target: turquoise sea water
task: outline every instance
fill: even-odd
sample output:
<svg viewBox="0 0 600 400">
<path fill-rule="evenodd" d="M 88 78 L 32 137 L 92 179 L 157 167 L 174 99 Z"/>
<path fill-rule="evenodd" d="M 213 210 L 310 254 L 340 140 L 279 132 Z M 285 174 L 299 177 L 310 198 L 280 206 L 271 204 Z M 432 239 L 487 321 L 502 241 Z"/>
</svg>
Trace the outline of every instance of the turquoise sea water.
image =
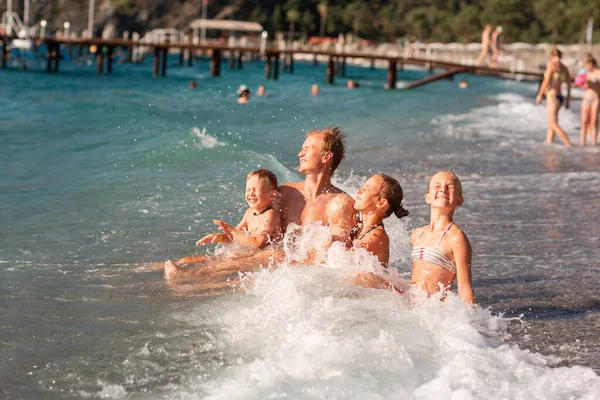
<svg viewBox="0 0 600 400">
<path fill-rule="evenodd" d="M 95 397 L 228 398 L 302 397 L 307 398 L 439 398 L 469 394 L 475 398 L 518 398 L 542 392 L 542 398 L 593 397 L 600 393 L 597 332 L 600 322 L 600 230 L 598 226 L 600 186 L 600 153 L 597 149 L 570 149 L 542 143 L 545 135 L 545 108 L 533 105 L 537 84 L 469 76 L 469 89 L 457 90 L 457 81 L 441 81 L 412 91 L 384 90 L 385 70 L 348 66 L 346 79 L 338 78 L 335 86 L 324 85 L 325 67 L 297 62 L 294 74 L 280 74 L 279 81 L 264 81 L 262 62 L 246 63 L 242 71 L 227 71 L 224 62 L 220 79 L 209 78 L 207 60 L 190 67 L 177 67 L 173 57 L 166 78 L 151 79 L 151 65 L 115 65 L 113 76 L 97 76 L 85 59 L 62 62 L 60 74 L 46 74 L 42 61 L 31 61 L 29 70 L 0 69 L 0 156 L 3 166 L 0 176 L 0 343 L 1 398 Z M 256 275 L 256 285 L 213 297 L 168 286 L 152 263 L 208 251 L 194 247 L 195 241 L 212 230 L 214 217 L 236 223 L 244 210 L 243 187 L 246 173 L 261 166 L 273 170 L 282 182 L 297 180 L 297 153 L 308 129 L 338 124 L 348 135 L 349 155 L 339 168 L 337 182 L 352 194 L 370 174 L 381 171 L 397 176 L 404 189 L 410 218 L 390 222 L 393 265 L 404 275 L 410 271 L 408 239 L 412 229 L 427 223 L 428 210 L 422 198 L 429 176 L 441 168 L 454 169 L 463 180 L 466 201 L 455 217 L 474 243 L 473 281 L 481 307 L 472 314 L 453 300 L 442 305 L 426 300 L 416 306 L 400 296 L 329 284 L 344 275 L 319 266 L 309 271 L 280 270 Z M 254 90 L 263 82 L 269 95 L 251 98 L 251 104 L 237 105 L 235 91 L 243 83 Z M 575 143 L 579 127 L 577 111 L 561 111 L 561 122 Z M 399 73 L 401 82 L 425 76 L 426 71 L 406 70 Z M 347 78 L 360 81 L 357 91 L 344 88 Z M 322 84 L 319 97 L 309 96 L 312 83 Z M 496 382 L 500 395 L 490 391 L 486 382 Z M 191 79 L 198 83 L 197 89 L 187 89 Z M 471 378 L 452 374 L 456 368 Z"/>
</svg>

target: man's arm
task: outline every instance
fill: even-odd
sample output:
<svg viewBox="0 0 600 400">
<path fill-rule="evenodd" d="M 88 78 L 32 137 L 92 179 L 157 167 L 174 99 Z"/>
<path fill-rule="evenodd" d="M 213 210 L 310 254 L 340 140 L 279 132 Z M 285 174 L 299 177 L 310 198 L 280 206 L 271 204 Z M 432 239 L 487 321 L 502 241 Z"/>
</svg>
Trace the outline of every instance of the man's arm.
<svg viewBox="0 0 600 400">
<path fill-rule="evenodd" d="M 350 234 L 355 222 L 354 200 L 348 195 L 343 193 L 338 195 L 337 195 L 329 201 L 326 207 L 326 211 L 327 221 L 333 241 L 340 241 L 348 245 L 351 243 L 351 238 Z"/>
<path fill-rule="evenodd" d="M 459 297 L 466 303 L 471 304 L 475 304 L 475 298 L 472 286 L 471 266 L 472 250 L 471 245 L 466 235 L 461 231 L 451 243 L 452 249 L 457 269 L 457 280 Z"/>
</svg>

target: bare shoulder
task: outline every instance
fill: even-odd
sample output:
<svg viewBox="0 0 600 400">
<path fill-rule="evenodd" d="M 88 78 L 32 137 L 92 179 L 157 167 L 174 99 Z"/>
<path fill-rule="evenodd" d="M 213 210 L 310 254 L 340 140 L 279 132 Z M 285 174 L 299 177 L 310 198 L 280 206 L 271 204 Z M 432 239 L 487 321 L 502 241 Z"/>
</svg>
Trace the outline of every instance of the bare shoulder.
<svg viewBox="0 0 600 400">
<path fill-rule="evenodd" d="M 278 210 L 271 208 L 263 213 L 261 216 L 264 220 L 266 220 L 275 219 L 280 217 L 280 213 Z"/>
<path fill-rule="evenodd" d="M 303 189 L 304 185 L 304 181 L 299 181 L 301 182 L 287 183 L 280 186 L 279 187 L 279 191 L 283 193 L 284 192 L 286 192 Z"/>
<path fill-rule="evenodd" d="M 344 192 L 340 192 L 335 194 L 331 196 L 326 205 L 326 209 L 328 213 L 339 213 L 354 209 L 354 200 L 349 195 Z"/>
<path fill-rule="evenodd" d="M 453 226 L 449 229 L 447 234 L 449 238 L 451 245 L 459 245 L 470 244 L 469 240 L 466 234 L 457 224 L 453 224 Z"/>
<path fill-rule="evenodd" d="M 414 244 L 414 241 L 415 243 L 417 236 L 429 225 L 423 225 L 425 226 L 421 226 L 414 229 L 411 235 L 411 243 Z"/>
</svg>

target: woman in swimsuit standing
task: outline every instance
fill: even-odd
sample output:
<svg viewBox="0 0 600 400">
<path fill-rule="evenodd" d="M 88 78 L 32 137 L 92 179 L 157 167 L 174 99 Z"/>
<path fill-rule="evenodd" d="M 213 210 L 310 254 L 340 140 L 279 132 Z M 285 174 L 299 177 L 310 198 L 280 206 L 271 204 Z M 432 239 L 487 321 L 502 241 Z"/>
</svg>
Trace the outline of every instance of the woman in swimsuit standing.
<svg viewBox="0 0 600 400">
<path fill-rule="evenodd" d="M 557 48 L 553 48 L 550 54 L 550 60 L 547 65 L 543 80 L 536 98 L 536 104 L 540 104 L 542 100 L 542 95 L 546 94 L 547 110 L 547 133 L 546 142 L 551 143 L 555 133 L 563 142 L 568 147 L 572 146 L 571 142 L 566 134 L 558 124 L 558 114 L 559 110 L 564 103 L 566 109 L 570 108 L 571 83 L 568 70 L 564 64 L 560 61 L 562 53 Z M 561 92 L 561 87 L 563 82 L 567 82 L 567 95 L 566 101 Z"/>
<path fill-rule="evenodd" d="M 595 146 L 597 142 L 597 126 L 600 101 L 600 69 L 595 59 L 591 54 L 587 54 L 584 60 L 584 65 L 587 70 L 586 79 L 584 87 L 585 91 L 583 98 L 581 113 L 581 131 L 580 142 L 581 146 L 586 146 L 587 136 L 591 136 L 591 145 Z"/>
<path fill-rule="evenodd" d="M 462 187 L 459 178 L 453 173 L 449 171 L 442 171 L 432 176 L 425 198 L 426 203 L 430 205 L 431 209 L 430 224 L 416 229 L 412 234 L 411 241 L 413 248 L 411 255 L 413 262 L 412 283 L 420 286 L 430 294 L 443 290 L 451 290 L 455 279 L 458 285 L 458 295 L 465 303 L 474 304 L 475 300 L 471 278 L 471 260 L 472 252 L 470 242 L 465 234 L 453 221 L 453 215 L 456 209 L 463 204 Z"/>
</svg>

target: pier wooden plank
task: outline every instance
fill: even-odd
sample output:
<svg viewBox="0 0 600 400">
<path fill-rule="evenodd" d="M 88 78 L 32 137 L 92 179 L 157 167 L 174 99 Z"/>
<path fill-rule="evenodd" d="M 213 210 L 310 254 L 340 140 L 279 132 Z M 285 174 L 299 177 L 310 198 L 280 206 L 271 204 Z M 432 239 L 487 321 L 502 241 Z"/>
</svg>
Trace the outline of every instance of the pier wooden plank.
<svg viewBox="0 0 600 400">
<path fill-rule="evenodd" d="M 318 50 L 311 48 L 280 49 L 268 48 L 262 53 L 265 57 L 276 56 L 287 56 L 295 54 L 301 54 L 312 55 L 315 62 L 318 56 L 333 57 L 342 62 L 341 76 L 343 72 L 343 61 L 347 57 L 371 60 L 374 66 L 375 60 L 394 61 L 402 66 L 407 64 L 435 68 L 442 68 L 450 70 L 456 68 L 467 68 L 466 73 L 511 79 L 525 79 L 538 81 L 543 78 L 543 71 L 539 70 L 531 71 L 515 71 L 504 68 L 492 68 L 480 66 L 472 66 L 461 64 L 435 60 L 412 57 L 390 56 L 361 52 L 336 52 L 332 50 Z M 36 44 L 46 43 L 49 48 L 58 47 L 62 44 L 84 46 L 88 47 L 94 44 L 98 49 L 105 46 L 120 47 L 141 46 L 146 45 L 138 40 L 68 37 L 47 37 L 43 38 L 37 37 L 31 37 Z M 180 42 L 174 43 L 161 43 L 153 44 L 152 47 L 158 50 L 178 49 L 193 52 L 206 52 L 224 54 L 223 52 L 243 52 L 247 54 L 261 54 L 261 49 L 257 46 L 231 46 L 221 43 L 206 43 L 194 44 L 189 40 L 187 43 Z M 4 40 L 10 40 L 17 37 L 8 37 Z M 336 72 L 332 69 L 332 76 Z"/>
<path fill-rule="evenodd" d="M 410 83 L 403 88 L 405 89 L 410 89 L 424 85 L 428 83 L 432 82 L 449 77 L 462 72 L 469 71 L 470 67 L 463 66 L 463 67 L 452 68 L 441 73 L 433 75 L 427 77 Z"/>
</svg>

